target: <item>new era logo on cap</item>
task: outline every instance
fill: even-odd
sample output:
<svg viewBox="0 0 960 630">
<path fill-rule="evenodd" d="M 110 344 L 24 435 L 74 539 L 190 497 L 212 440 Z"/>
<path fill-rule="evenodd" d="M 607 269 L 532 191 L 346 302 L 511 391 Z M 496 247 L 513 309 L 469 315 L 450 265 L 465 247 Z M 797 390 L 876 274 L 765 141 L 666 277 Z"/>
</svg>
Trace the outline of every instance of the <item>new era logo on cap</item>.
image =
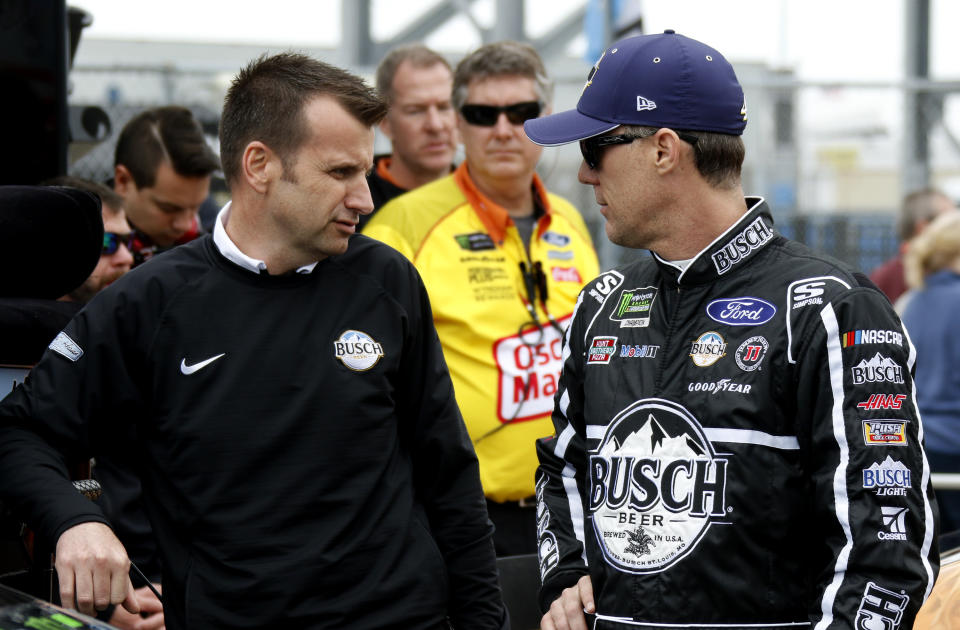
<svg viewBox="0 0 960 630">
<path fill-rule="evenodd" d="M 575 109 L 527 121 L 523 124 L 528 137 L 537 144 L 552 146 L 573 142 L 605 133 L 621 125 L 636 125 L 741 135 L 746 125 L 746 107 L 743 92 L 732 66 L 718 51 L 698 41 L 668 30 L 661 34 L 633 36 L 619 41 L 606 50 L 593 68 Z"/>
</svg>

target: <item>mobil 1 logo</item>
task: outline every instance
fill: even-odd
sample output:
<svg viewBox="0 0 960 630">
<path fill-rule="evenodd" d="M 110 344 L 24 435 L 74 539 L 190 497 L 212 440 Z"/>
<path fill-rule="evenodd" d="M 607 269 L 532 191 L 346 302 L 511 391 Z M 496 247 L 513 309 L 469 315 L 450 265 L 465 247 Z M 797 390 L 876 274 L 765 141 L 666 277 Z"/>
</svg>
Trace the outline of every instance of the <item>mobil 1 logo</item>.
<svg viewBox="0 0 960 630">
<path fill-rule="evenodd" d="M 714 523 L 725 520 L 728 509 L 726 505 L 726 487 L 728 459 L 715 451 L 696 418 L 683 406 L 668 400 L 650 398 L 635 402 L 619 413 L 611 422 L 599 446 L 589 456 L 589 511 L 595 535 L 607 562 L 619 570 L 636 574 L 655 573 L 665 570 L 691 552 Z"/>
</svg>

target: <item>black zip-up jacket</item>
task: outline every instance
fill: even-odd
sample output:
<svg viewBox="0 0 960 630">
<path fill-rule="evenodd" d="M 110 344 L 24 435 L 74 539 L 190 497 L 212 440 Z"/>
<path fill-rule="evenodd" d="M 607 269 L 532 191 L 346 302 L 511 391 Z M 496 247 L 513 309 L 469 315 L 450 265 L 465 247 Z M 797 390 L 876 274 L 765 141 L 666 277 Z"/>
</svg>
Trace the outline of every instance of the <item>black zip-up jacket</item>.
<svg viewBox="0 0 960 630">
<path fill-rule="evenodd" d="M 543 609 L 584 574 L 590 574 L 597 604 L 597 628 L 902 628 L 910 628 L 938 573 L 936 514 L 913 383 L 915 351 L 888 301 L 864 276 L 777 234 L 765 202 L 750 197 L 745 215 L 697 256 L 684 271 L 654 256 L 606 273 L 585 285 L 566 339 L 563 370 L 554 418 L 557 436 L 540 441 L 537 485 Z"/>
<path fill-rule="evenodd" d="M 166 628 L 438 628 L 448 616 L 456 628 L 501 628 L 506 619 L 497 584 L 494 553 L 475 456 L 455 402 L 423 285 L 413 267 L 393 250 L 358 234 L 345 254 L 321 260 L 312 273 L 271 276 L 239 268 L 221 255 L 209 235 L 173 250 L 130 272 L 96 298 L 57 337 L 23 385 L 0 404 L 0 470 L 3 499 L 23 512 L 32 526 L 54 541 L 70 526 L 86 521 L 106 521 L 98 507 L 71 489 L 60 453 L 90 455 L 136 426 L 137 443 L 121 445 L 139 452 L 145 504 L 162 556 Z"/>
</svg>

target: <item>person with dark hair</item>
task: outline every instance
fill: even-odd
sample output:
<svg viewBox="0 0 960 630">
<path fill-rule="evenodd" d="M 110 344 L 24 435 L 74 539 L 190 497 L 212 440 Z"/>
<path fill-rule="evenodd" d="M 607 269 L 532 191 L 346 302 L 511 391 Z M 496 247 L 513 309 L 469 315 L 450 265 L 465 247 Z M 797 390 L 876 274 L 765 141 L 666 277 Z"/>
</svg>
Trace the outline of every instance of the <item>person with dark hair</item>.
<svg viewBox="0 0 960 630">
<path fill-rule="evenodd" d="M 123 200 L 119 195 L 103 184 L 71 176 L 62 176 L 44 182 L 45 185 L 68 187 L 86 191 L 99 197 L 104 228 L 103 247 L 100 258 L 96 266 L 84 283 L 59 299 L 65 301 L 86 303 L 115 280 L 131 269 L 133 258 L 130 249 L 132 233 L 123 208 Z"/>
<path fill-rule="evenodd" d="M 452 72 L 449 64 L 444 57 L 421 44 L 409 44 L 392 49 L 381 61 L 376 72 L 376 88 L 389 106 L 388 112 L 378 128 L 391 140 L 392 154 L 375 156 L 375 166 L 367 178 L 376 211 L 394 197 L 450 174 L 457 142 L 456 117 L 451 101 Z M 373 214 L 361 216 L 361 229 Z"/>
<path fill-rule="evenodd" d="M 897 231 L 900 241 L 900 248 L 896 255 L 885 262 L 870 273 L 870 278 L 887 296 L 894 304 L 908 289 L 908 283 L 905 275 L 904 256 L 911 240 L 924 231 L 927 225 L 941 214 L 957 211 L 957 206 L 946 194 L 936 188 L 924 188 L 910 193 L 904 198 L 897 221 Z"/>
<path fill-rule="evenodd" d="M 550 414 L 561 363 L 560 342 L 582 282 L 598 272 L 598 260 L 588 231 L 579 212 L 567 200 L 548 192 L 535 171 L 542 149 L 523 136 L 522 123 L 549 111 L 553 85 L 537 52 L 528 44 L 506 41 L 485 45 L 465 57 L 455 68 L 452 97 L 466 159 L 453 174 L 392 200 L 374 216 L 363 232 L 394 247 L 414 262 L 429 291 L 435 321 L 461 409 L 480 462 L 480 472 L 490 516 L 496 527 L 494 540 L 498 556 L 533 554 L 536 549 L 536 521 L 533 476 L 536 466 L 535 439 L 551 433 Z"/>
<path fill-rule="evenodd" d="M 373 210 L 365 175 L 372 164 L 374 129 L 387 107 L 359 77 L 301 54 L 281 54 L 254 60 L 236 76 L 225 98 L 220 134 L 224 169 L 233 199 L 219 213 L 213 233 L 176 248 L 119 279 L 66 326 L 24 384 L 0 403 L 0 496 L 42 535 L 55 542 L 61 600 L 87 613 L 116 603 L 135 613 L 139 607 L 129 579 L 130 561 L 99 508 L 73 491 L 60 460 L 66 454 L 83 455 L 103 445 L 123 445 L 133 453 L 162 560 L 164 621 L 167 629 L 296 627 L 335 628 L 497 629 L 509 627 L 498 587 L 491 525 L 483 504 L 477 461 L 458 410 L 424 288 L 414 267 L 396 251 L 355 232 L 358 216 Z"/>
<path fill-rule="evenodd" d="M 114 164 L 114 190 L 123 197 L 128 218 L 135 231 L 134 249 L 135 265 L 142 263 L 156 253 L 196 238 L 201 230 L 197 213 L 209 194 L 211 176 L 220 166 L 218 158 L 206 141 L 199 123 L 187 108 L 176 106 L 165 106 L 147 110 L 137 115 L 124 126 L 117 141 Z"/>
<path fill-rule="evenodd" d="M 553 415 L 555 435 L 538 441 L 537 500 L 543 630 L 586 630 L 585 612 L 596 628 L 910 629 L 938 573 L 937 514 L 913 380 L 915 352 L 888 300 L 862 273 L 778 235 L 765 200 L 743 196 L 740 182 L 747 114 L 743 91 L 732 66 L 716 49 L 667 29 L 663 34 L 633 36 L 611 44 L 593 67 L 575 109 L 525 122 L 529 139 L 547 147 L 579 141 L 583 159 L 578 178 L 594 190 L 611 242 L 653 254 L 601 275 L 585 285 L 563 344 L 564 362 Z"/>
</svg>

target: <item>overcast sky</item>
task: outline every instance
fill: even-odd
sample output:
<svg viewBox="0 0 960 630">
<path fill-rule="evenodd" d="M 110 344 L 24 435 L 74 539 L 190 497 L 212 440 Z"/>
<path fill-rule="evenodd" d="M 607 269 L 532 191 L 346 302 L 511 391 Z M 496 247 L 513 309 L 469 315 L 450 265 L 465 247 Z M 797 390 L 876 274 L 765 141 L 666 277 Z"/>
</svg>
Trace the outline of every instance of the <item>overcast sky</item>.
<svg viewBox="0 0 960 630">
<path fill-rule="evenodd" d="M 794 69 L 799 78 L 813 80 L 892 81 L 904 76 L 903 23 L 906 0 L 641 0 L 646 32 L 659 32 L 669 27 L 714 46 L 734 62 L 754 61 Z M 69 0 L 69 4 L 90 11 L 95 23 L 83 33 L 85 38 L 131 38 L 332 46 L 340 39 L 340 0 L 165 0 L 161 3 L 124 0 Z M 932 24 L 931 74 L 938 79 L 960 79 L 960 42 L 955 31 L 960 19 L 960 2 L 953 0 L 931 0 Z M 436 0 L 374 0 L 372 19 L 375 39 L 391 36 Z M 586 0 L 527 0 L 526 25 L 531 36 L 539 35 Z M 467 19 L 460 17 L 426 43 L 449 52 L 462 52 L 477 45 L 479 38 Z M 493 0 L 478 0 L 472 4 L 474 17 L 482 24 L 490 24 L 495 9 Z"/>
</svg>

